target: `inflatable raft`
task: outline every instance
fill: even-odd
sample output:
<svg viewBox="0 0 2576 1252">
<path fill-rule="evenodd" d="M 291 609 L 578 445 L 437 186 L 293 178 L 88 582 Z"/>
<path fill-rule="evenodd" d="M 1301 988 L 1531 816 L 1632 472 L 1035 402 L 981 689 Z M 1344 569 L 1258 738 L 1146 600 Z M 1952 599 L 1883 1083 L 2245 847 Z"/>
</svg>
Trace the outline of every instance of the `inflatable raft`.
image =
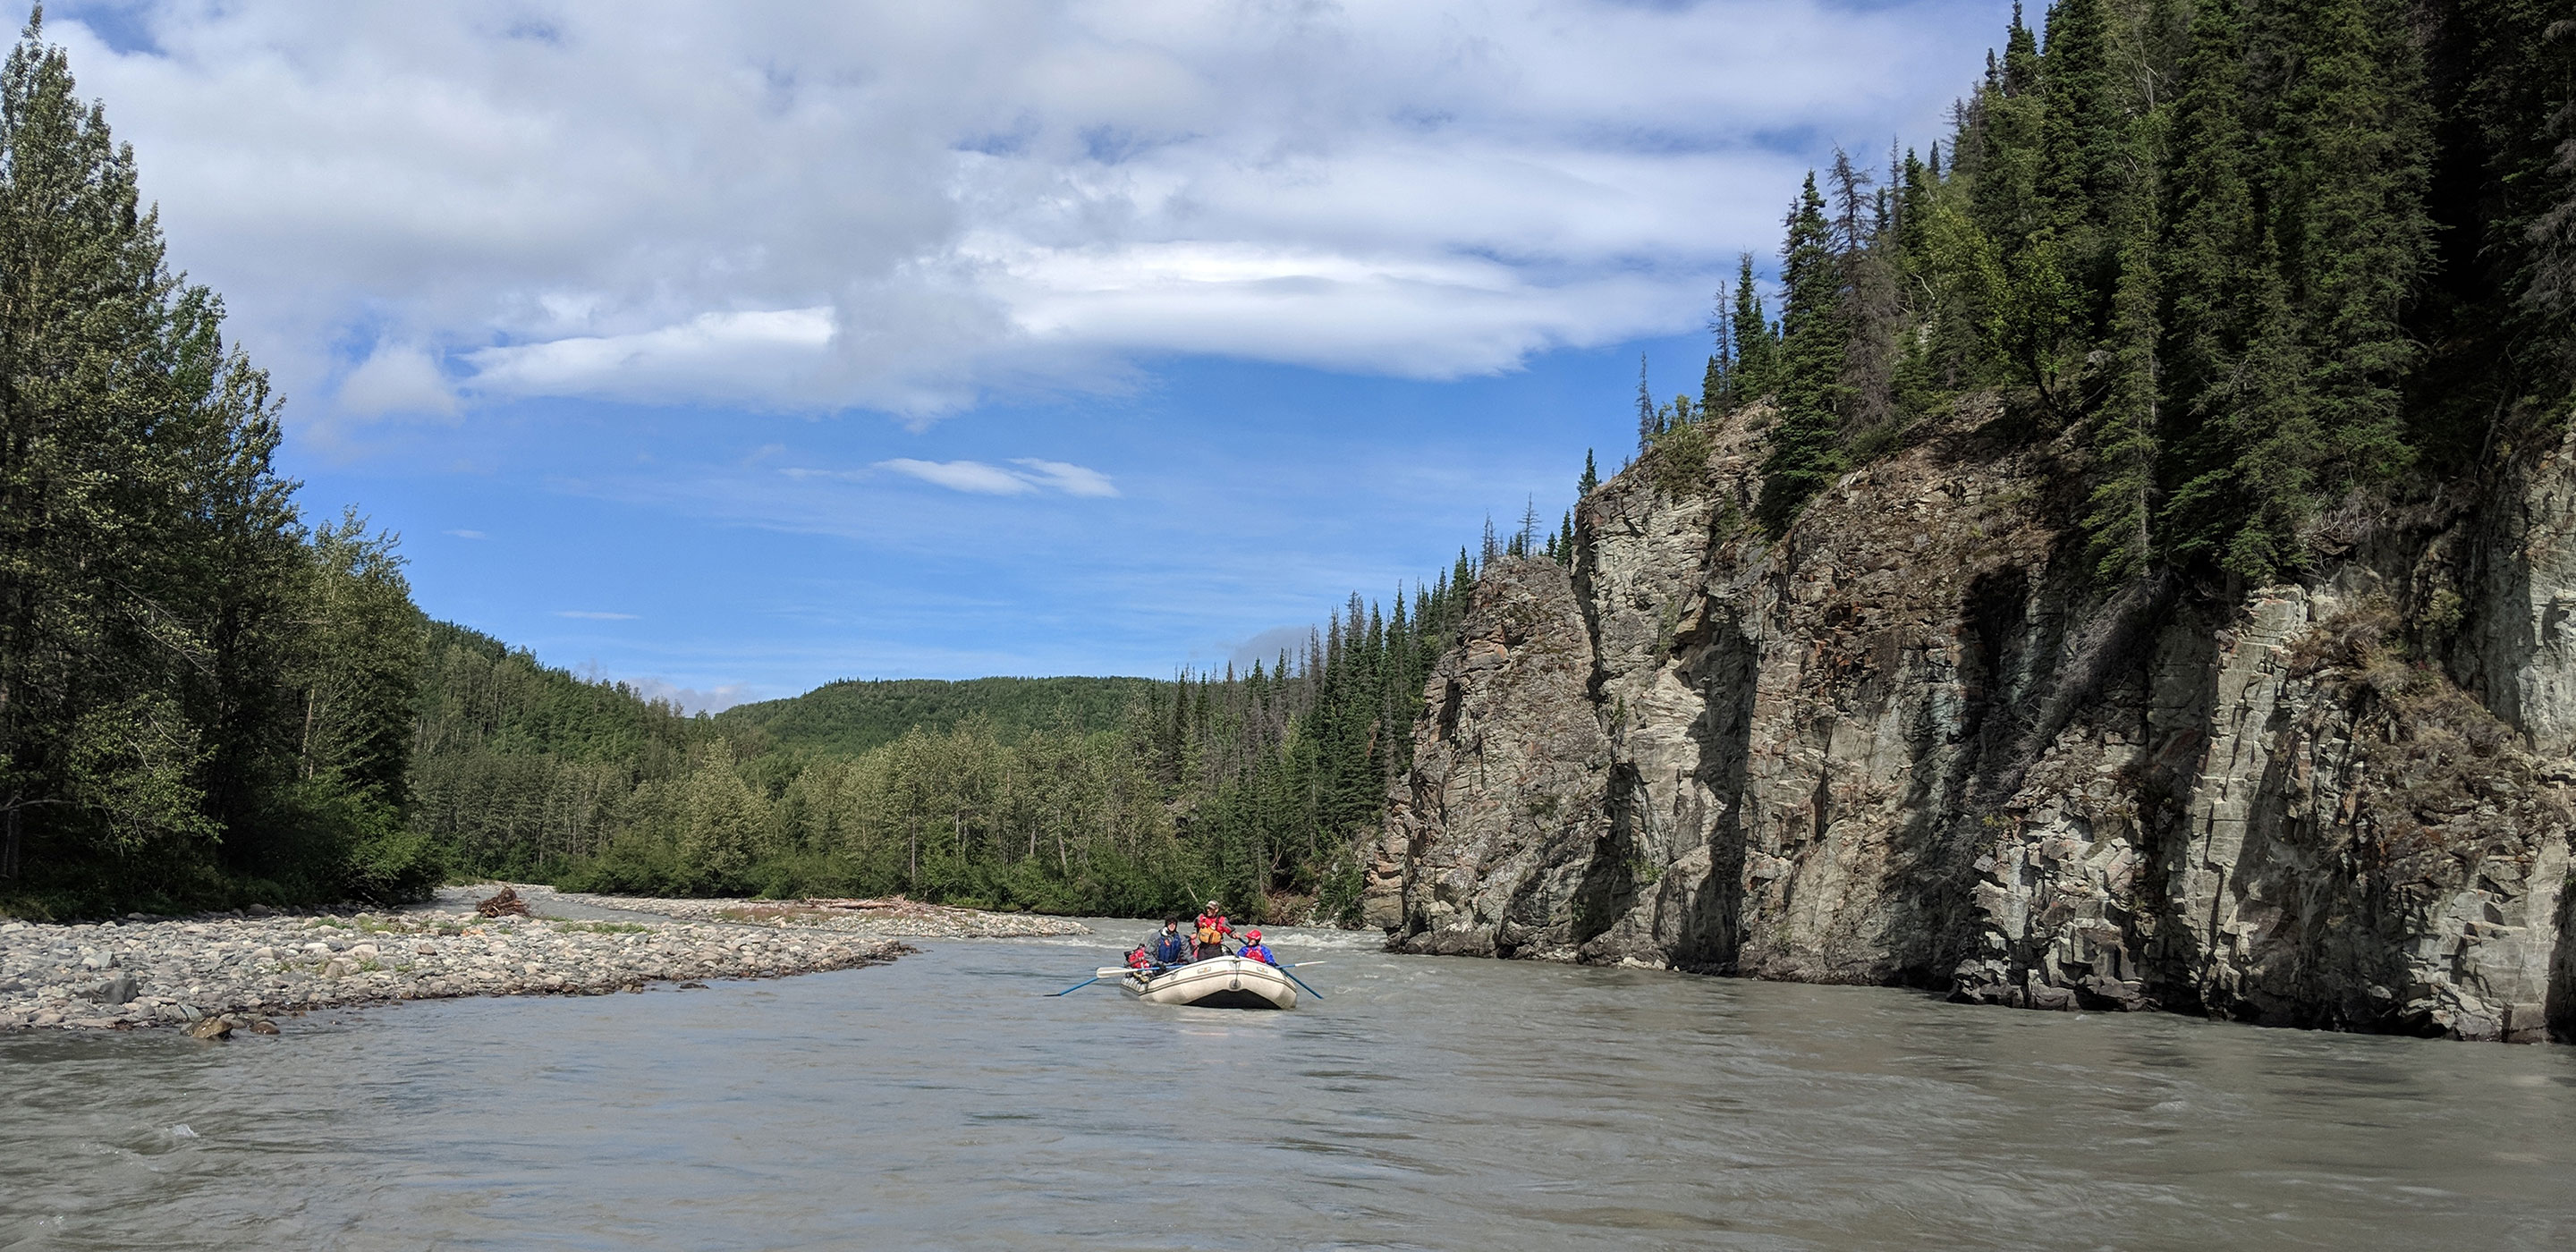
<svg viewBox="0 0 2576 1252">
<path fill-rule="evenodd" d="M 1292 1009 L 1299 998 L 1294 984 L 1279 968 L 1237 955 L 1208 958 L 1157 971 L 1131 971 L 1121 978 L 1120 986 L 1130 995 L 1149 1003 L 1215 1008 L 1265 1009 Z"/>
</svg>

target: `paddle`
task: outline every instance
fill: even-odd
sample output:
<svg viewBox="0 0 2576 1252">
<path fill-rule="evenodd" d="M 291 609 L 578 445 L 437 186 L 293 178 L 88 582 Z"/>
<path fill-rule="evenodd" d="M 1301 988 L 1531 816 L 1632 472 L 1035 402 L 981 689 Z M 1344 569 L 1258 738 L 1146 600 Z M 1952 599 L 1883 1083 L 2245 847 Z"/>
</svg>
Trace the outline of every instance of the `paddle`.
<svg viewBox="0 0 2576 1252">
<path fill-rule="evenodd" d="M 1321 994 L 1298 978 L 1288 966 L 1278 966 L 1282 973 L 1297 985 L 1318 1000 L 1324 998 Z M 1323 962 L 1306 962 L 1305 964 L 1320 964 Z"/>
<path fill-rule="evenodd" d="M 1097 982 L 1103 975 L 1096 974 L 1092 977 L 1056 993 L 1048 993 L 1049 998 L 1059 997 Z"/>
</svg>

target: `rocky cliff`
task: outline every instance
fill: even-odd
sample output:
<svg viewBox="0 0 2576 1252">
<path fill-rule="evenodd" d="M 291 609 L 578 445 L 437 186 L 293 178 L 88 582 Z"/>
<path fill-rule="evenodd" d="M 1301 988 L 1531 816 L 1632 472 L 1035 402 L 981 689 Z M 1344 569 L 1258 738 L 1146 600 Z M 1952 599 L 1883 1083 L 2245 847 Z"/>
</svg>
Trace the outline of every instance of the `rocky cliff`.
<svg viewBox="0 0 2576 1252">
<path fill-rule="evenodd" d="M 1779 979 L 1934 986 L 1966 1000 L 2040 1008 L 2165 1008 L 2268 1023 L 2519 1040 L 2576 1034 L 2576 953 L 2566 884 L 2576 759 L 2576 443 L 2524 460 L 2479 500 L 2335 516 L 2317 534 L 2322 567 L 2303 584 L 2236 588 L 2174 579 L 2107 590 L 2089 575 L 2044 449 L 2006 437 L 2001 417 L 1969 408 L 1915 448 L 1848 475 L 1776 538 L 1750 525 L 1764 414 L 1724 421 L 1679 465 L 1674 441 L 1579 504 L 1575 561 L 1496 560 L 1479 581 L 1462 635 L 1430 679 L 1411 775 L 1398 781 L 1368 883 L 1367 915 L 1407 951 L 1663 966 Z"/>
</svg>

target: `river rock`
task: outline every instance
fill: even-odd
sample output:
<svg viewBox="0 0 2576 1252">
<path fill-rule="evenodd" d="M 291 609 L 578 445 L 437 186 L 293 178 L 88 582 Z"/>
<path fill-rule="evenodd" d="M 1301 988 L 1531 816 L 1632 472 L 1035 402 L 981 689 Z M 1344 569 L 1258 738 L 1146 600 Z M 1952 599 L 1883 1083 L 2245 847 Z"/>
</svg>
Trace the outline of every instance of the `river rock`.
<svg viewBox="0 0 2576 1252">
<path fill-rule="evenodd" d="M 1929 985 L 1970 1001 L 2034 1008 L 2167 1009 L 2265 1023 L 2511 1040 L 2576 1031 L 2576 944 L 2568 941 L 2571 794 L 2576 777 L 2576 463 L 2576 440 L 2511 467 L 2493 497 L 2384 518 L 2331 518 L 2309 577 L 2276 586 L 2101 585 L 2045 501 L 2056 471 L 1990 407 L 1967 405 L 1902 452 L 1843 477 L 1777 537 L 1753 526 L 1769 413 L 1759 407 L 1711 425 L 1708 460 L 1687 474 L 1623 471 L 1578 504 L 1572 566 L 1508 557 L 1489 562 L 1425 691 L 1411 772 L 1397 781 L 1369 861 L 1364 910 L 1400 950 L 1660 966 L 1791 980 Z"/>
<path fill-rule="evenodd" d="M 139 983 L 130 972 L 121 971 L 85 994 L 90 998 L 104 1004 L 121 1005 L 132 1001 L 137 997 Z"/>
</svg>

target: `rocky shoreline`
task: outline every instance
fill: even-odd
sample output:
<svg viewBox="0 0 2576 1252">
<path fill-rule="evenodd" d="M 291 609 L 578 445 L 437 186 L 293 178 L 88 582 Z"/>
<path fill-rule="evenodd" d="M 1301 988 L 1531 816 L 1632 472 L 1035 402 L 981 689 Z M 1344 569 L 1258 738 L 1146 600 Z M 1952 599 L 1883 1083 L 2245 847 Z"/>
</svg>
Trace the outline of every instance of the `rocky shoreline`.
<svg viewBox="0 0 2576 1252">
<path fill-rule="evenodd" d="M 1078 923 L 921 906 L 878 910 L 815 908 L 779 902 L 645 900 L 560 895 L 546 888 L 520 888 L 539 916 L 482 918 L 472 901 L 491 890 L 449 888 L 428 906 L 408 911 L 336 913 L 242 913 L 62 925 L 0 920 L 0 1030 L 182 1028 L 217 1037 L 237 1027 L 273 1034 L 275 1016 L 404 1000 L 482 996 L 640 992 L 649 984 L 782 976 L 883 964 L 910 950 L 900 939 L 1088 934 Z"/>
<path fill-rule="evenodd" d="M 755 900 L 625 897 L 556 891 L 546 887 L 517 888 L 541 913 L 567 904 L 586 909 L 609 909 L 689 920 L 778 927 L 810 928 L 891 938 L 1020 938 L 1082 935 L 1092 933 L 1088 927 L 1070 919 L 1027 913 L 996 913 L 921 903 L 897 897 L 880 900 Z"/>
</svg>

